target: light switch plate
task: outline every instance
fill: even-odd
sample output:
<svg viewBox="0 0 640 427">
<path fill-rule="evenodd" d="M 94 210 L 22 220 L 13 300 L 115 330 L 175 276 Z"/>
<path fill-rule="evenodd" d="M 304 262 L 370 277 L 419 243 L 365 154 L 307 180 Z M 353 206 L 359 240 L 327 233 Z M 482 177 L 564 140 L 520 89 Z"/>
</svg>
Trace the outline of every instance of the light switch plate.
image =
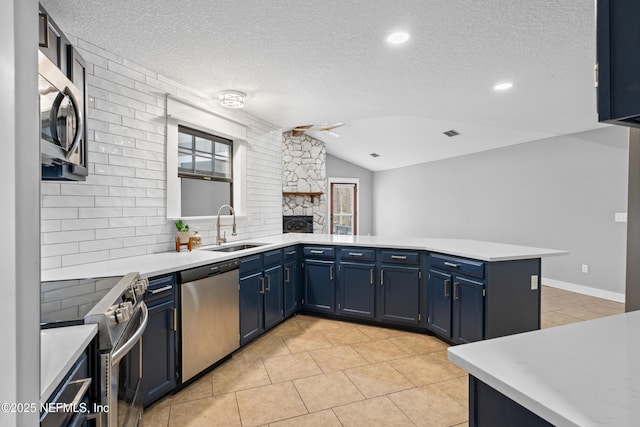
<svg viewBox="0 0 640 427">
<path fill-rule="evenodd" d="M 626 223 L 627 221 L 627 213 L 625 212 L 616 212 L 615 215 L 615 222 L 622 222 Z"/>
<path fill-rule="evenodd" d="M 538 288 L 538 275 L 532 275 L 531 278 L 531 290 L 537 290 Z"/>
</svg>

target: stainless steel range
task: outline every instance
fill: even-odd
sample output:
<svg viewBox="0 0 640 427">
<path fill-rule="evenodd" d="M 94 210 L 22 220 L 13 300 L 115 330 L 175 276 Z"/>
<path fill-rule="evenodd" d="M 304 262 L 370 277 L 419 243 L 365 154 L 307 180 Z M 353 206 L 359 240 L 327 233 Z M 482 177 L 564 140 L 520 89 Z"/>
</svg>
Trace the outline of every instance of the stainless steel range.
<svg viewBox="0 0 640 427">
<path fill-rule="evenodd" d="M 41 284 L 41 327 L 46 328 L 79 324 L 98 324 L 99 378 L 100 385 L 97 400 L 103 410 L 89 417 L 99 419 L 98 425 L 112 427 L 126 426 L 131 427 L 141 425 L 142 411 L 142 397 L 140 389 L 142 374 L 142 351 L 141 338 L 147 325 L 148 311 L 142 297 L 148 285 L 147 279 L 140 278 L 139 273 L 130 273 L 122 277 L 116 277 L 45 282 Z"/>
</svg>

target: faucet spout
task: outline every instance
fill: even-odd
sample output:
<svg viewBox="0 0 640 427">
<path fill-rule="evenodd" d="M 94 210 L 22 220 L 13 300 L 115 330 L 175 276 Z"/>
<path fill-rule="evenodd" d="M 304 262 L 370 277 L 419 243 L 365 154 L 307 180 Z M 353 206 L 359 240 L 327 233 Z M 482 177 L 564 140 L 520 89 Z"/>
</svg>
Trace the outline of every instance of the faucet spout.
<svg viewBox="0 0 640 427">
<path fill-rule="evenodd" d="M 224 208 L 229 208 L 230 211 L 233 217 L 232 232 L 232 236 L 237 236 L 236 227 L 236 221 L 235 210 L 231 205 L 225 204 L 220 207 L 217 214 L 216 229 L 217 233 L 216 238 L 216 245 L 221 245 L 222 243 L 226 243 L 226 235 L 221 237 L 220 232 L 221 223 L 220 225 L 220 217 L 221 213 Z"/>
</svg>

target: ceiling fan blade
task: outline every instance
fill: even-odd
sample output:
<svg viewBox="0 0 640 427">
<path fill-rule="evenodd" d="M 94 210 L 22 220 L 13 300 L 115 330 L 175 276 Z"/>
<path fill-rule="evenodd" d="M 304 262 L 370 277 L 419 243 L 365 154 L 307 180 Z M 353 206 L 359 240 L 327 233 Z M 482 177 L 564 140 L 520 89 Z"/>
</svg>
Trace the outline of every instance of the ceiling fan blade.
<svg viewBox="0 0 640 427">
<path fill-rule="evenodd" d="M 345 125 L 345 123 L 339 122 L 329 126 L 325 126 L 318 129 L 318 130 L 323 131 L 329 131 L 336 128 L 341 127 Z"/>
<path fill-rule="evenodd" d="M 307 130 L 311 129 L 314 126 L 312 125 L 304 125 L 300 126 L 296 126 L 296 127 L 292 129 L 292 136 L 296 136 L 294 137 L 300 136 Z"/>
</svg>

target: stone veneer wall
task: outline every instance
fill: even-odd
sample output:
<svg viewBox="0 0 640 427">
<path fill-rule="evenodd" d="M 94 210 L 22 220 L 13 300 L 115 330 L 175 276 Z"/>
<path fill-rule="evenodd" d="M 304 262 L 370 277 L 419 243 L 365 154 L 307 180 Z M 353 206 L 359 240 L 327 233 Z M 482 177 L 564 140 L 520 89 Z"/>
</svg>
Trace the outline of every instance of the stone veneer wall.
<svg viewBox="0 0 640 427">
<path fill-rule="evenodd" d="M 285 132 L 283 136 L 282 148 L 283 152 L 283 192 L 319 192 L 326 193 L 319 197 L 315 197 L 312 203 L 310 196 L 283 196 L 283 215 L 313 215 L 314 233 L 326 233 L 326 216 L 327 208 L 326 185 L 326 157 L 325 146 L 323 142 L 304 134 L 298 137 L 292 136 L 291 132 Z"/>
</svg>

